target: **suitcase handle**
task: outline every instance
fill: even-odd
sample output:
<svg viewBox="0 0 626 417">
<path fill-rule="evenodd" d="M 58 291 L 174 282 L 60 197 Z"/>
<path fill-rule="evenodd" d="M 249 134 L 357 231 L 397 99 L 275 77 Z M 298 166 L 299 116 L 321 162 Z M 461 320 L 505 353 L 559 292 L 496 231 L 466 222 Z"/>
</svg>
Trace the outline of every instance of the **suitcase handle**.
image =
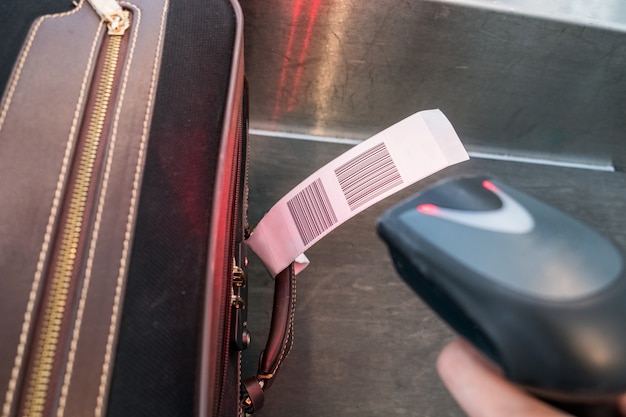
<svg viewBox="0 0 626 417">
<path fill-rule="evenodd" d="M 293 262 L 289 267 L 278 274 L 275 279 L 275 287 L 271 326 L 265 349 L 260 354 L 258 371 L 256 376 L 246 379 L 243 384 L 245 392 L 243 402 L 244 409 L 249 414 L 262 408 L 264 401 L 264 393 L 271 385 L 280 367 L 292 348 L 294 332 L 293 328 L 295 312 L 296 292 L 296 275 Z"/>
</svg>

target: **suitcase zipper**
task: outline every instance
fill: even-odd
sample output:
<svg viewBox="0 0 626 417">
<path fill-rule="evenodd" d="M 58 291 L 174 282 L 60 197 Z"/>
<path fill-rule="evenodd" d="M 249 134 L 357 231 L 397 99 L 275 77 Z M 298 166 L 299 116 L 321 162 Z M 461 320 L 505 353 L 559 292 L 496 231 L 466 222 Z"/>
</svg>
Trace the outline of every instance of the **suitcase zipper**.
<svg viewBox="0 0 626 417">
<path fill-rule="evenodd" d="M 116 0 L 88 0 L 94 9 L 103 20 L 107 23 L 108 33 L 110 35 L 118 35 L 122 36 L 129 27 L 130 23 L 129 14 L 118 4 Z"/>
<path fill-rule="evenodd" d="M 98 185 L 97 174 L 105 148 L 104 140 L 108 132 L 109 114 L 114 105 L 114 92 L 121 73 L 120 57 L 124 53 L 127 37 L 123 36 L 130 24 L 130 15 L 114 0 L 88 0 L 106 23 L 108 35 L 104 39 L 96 65 L 96 72 L 87 101 L 87 109 L 77 141 L 76 156 L 71 170 L 59 226 L 56 236 L 48 269 L 45 289 L 34 337 L 29 368 L 27 370 L 19 415 L 26 417 L 35 417 L 51 414 L 55 402 L 56 380 L 62 366 L 64 339 L 71 316 L 73 294 L 80 285 L 81 254 L 90 233 L 89 227 L 90 211 Z"/>
<path fill-rule="evenodd" d="M 230 228 L 233 232 L 233 239 L 229 244 L 225 265 L 232 265 L 229 269 L 230 274 L 225 288 L 227 300 L 230 294 L 230 303 L 225 304 L 225 309 L 222 313 L 226 323 L 221 340 L 223 341 L 222 350 L 223 354 L 221 366 L 223 371 L 218 377 L 219 396 L 211 415 L 222 415 L 227 411 L 232 400 L 232 392 L 228 390 L 228 364 L 230 356 L 236 349 L 236 370 L 238 379 L 241 380 L 241 351 L 247 348 L 249 343 L 249 334 L 246 328 L 245 320 L 241 321 L 239 316 L 246 309 L 247 289 L 247 279 L 245 274 L 246 256 L 243 242 L 247 225 L 247 192 L 246 188 L 247 180 L 247 140 L 245 136 L 247 131 L 246 121 L 242 120 L 246 116 L 244 99 L 239 103 L 238 118 L 235 134 L 235 148 L 233 152 L 233 165 L 234 175 L 231 180 L 232 187 L 229 188 L 229 201 L 233 202 L 227 216 L 231 221 Z M 238 415 L 242 413 L 242 408 L 238 406 Z"/>
</svg>

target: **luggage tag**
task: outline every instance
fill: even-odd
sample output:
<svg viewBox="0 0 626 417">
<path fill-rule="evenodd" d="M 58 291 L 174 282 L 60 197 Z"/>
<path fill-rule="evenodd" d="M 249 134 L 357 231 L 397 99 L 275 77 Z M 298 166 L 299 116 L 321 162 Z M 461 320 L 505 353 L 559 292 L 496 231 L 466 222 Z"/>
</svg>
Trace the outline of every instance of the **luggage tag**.
<svg viewBox="0 0 626 417">
<path fill-rule="evenodd" d="M 446 167 L 470 159 L 466 151 L 450 122 L 439 109 L 418 112 L 386 129 L 347 151 L 314 173 L 280 199 L 263 217 L 247 241 L 250 248 L 257 254 L 273 277 L 294 263 L 296 275 L 310 263 L 303 253 L 309 248 L 343 223 L 381 200 Z"/>
</svg>

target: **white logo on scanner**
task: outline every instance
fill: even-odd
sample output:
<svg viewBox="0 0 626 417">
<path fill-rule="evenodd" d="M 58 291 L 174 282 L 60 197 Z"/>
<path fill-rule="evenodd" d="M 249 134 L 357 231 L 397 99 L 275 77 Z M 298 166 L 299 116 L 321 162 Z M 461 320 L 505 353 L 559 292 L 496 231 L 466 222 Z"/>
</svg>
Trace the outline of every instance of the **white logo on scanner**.
<svg viewBox="0 0 626 417">
<path fill-rule="evenodd" d="M 516 201 L 503 192 L 495 185 L 491 182 L 486 180 L 482 184 L 483 187 L 497 195 L 503 203 L 499 209 L 486 211 L 468 211 L 444 208 L 433 204 L 422 204 L 417 207 L 418 212 L 473 227 L 485 230 L 506 233 L 512 233 L 521 234 L 529 232 L 534 228 L 534 220 L 528 211 Z"/>
</svg>

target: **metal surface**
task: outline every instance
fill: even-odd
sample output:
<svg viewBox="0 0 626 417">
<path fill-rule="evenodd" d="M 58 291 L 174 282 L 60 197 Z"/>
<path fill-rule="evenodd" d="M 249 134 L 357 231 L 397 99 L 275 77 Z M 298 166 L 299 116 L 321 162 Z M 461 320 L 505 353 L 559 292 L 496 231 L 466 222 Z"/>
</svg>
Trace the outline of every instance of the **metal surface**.
<svg viewBox="0 0 626 417">
<path fill-rule="evenodd" d="M 455 175 L 483 174 L 505 182 L 581 220 L 614 239 L 622 249 L 626 248 L 626 196 L 622 191 L 626 185 L 626 174 L 485 160 L 471 159 L 417 183 L 365 211 L 338 228 L 306 252 L 312 264 L 299 275 L 293 348 L 274 384 L 267 392 L 265 407 L 253 416 L 260 417 L 385 417 L 389 416 L 440 417 L 461 417 L 465 415 L 456 405 L 437 377 L 435 361 L 439 352 L 452 336 L 452 332 L 399 278 L 392 265 L 384 243 L 376 236 L 375 221 L 385 210 L 444 177 Z M 264 137 L 252 137 L 250 143 L 250 224 L 255 225 L 277 200 L 314 171 L 349 148 L 345 145 Z M 250 348 L 244 352 L 244 377 L 256 374 L 259 352 L 264 348 L 272 310 L 274 282 L 258 259 L 251 254 L 249 269 L 249 326 L 253 336 Z"/>
<path fill-rule="evenodd" d="M 362 139 L 419 110 L 439 107 L 449 118 L 469 150 L 478 152 L 622 167 L 626 164 L 626 2 L 615 0 L 595 1 L 485 0 L 426 1 L 385 0 L 368 2 L 338 0 L 270 0 L 265 2 L 245 1 L 247 70 L 251 94 L 251 126 L 255 129 L 335 137 Z"/>
<path fill-rule="evenodd" d="M 299 276 L 294 348 L 258 416 L 464 416 L 439 381 L 434 368 L 436 356 L 453 334 L 396 276 L 383 243 L 375 236 L 374 221 L 386 208 L 446 175 L 478 173 L 492 175 L 579 218 L 617 240 L 626 249 L 624 174 L 514 163 L 510 160 L 563 164 L 626 167 L 626 3 L 622 0 L 463 0 L 433 1 L 381 0 L 365 2 L 350 0 L 244 0 L 246 59 L 251 98 L 251 128 L 268 136 L 251 138 L 250 217 L 252 226 L 291 187 L 355 143 L 420 110 L 439 107 L 448 117 L 473 156 L 499 156 L 510 162 L 473 159 L 425 180 L 357 216 L 306 252 L 313 264 Z M 251 257 L 249 320 L 254 337 L 246 357 L 245 375 L 255 373 L 257 354 L 264 344 L 271 310 L 273 283 L 257 258 Z M 344 138 L 343 144 L 293 140 L 297 138 Z"/>
</svg>

